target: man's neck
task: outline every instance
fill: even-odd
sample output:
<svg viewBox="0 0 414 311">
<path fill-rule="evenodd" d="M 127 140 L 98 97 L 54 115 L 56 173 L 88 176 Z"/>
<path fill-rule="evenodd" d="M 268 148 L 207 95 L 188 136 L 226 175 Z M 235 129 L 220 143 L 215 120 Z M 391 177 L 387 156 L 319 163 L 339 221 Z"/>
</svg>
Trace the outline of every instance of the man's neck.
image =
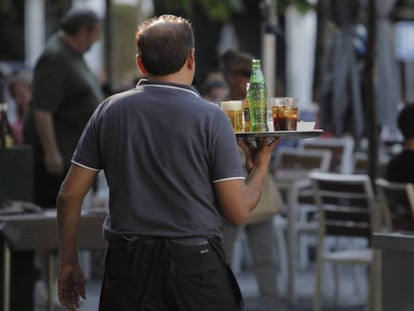
<svg viewBox="0 0 414 311">
<path fill-rule="evenodd" d="M 61 35 L 64 41 L 76 51 L 80 53 L 82 53 L 83 52 L 81 47 L 80 45 L 74 36 L 68 36 L 70 35 L 63 33 L 65 32 L 61 32 Z"/>
<path fill-rule="evenodd" d="M 163 76 L 159 76 L 153 75 L 148 74 L 147 77 L 150 80 L 163 82 L 170 83 L 180 84 L 191 85 L 190 77 L 187 76 L 179 72 L 176 73 Z"/>
</svg>

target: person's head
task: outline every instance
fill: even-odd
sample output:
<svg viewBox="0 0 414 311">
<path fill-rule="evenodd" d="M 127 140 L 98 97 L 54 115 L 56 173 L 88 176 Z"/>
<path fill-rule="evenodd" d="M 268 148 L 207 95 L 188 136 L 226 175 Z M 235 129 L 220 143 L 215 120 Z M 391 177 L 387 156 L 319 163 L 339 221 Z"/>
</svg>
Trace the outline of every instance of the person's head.
<svg viewBox="0 0 414 311">
<path fill-rule="evenodd" d="M 202 90 L 203 97 L 209 101 L 215 103 L 219 104 L 218 103 L 225 98 L 228 92 L 227 87 L 224 81 L 219 79 L 213 79 L 215 80 L 210 80 L 206 81 L 203 85 Z"/>
<path fill-rule="evenodd" d="M 20 74 L 12 77 L 8 82 L 8 90 L 10 95 L 16 104 L 17 112 L 20 117 L 24 117 L 27 113 L 32 96 L 31 83 L 31 79 L 30 75 L 24 74 Z"/>
<path fill-rule="evenodd" d="M 194 77 L 195 66 L 194 53 L 194 37 L 191 25 L 189 21 L 183 18 L 172 15 L 160 15 L 162 16 L 152 18 L 142 23 L 138 28 L 135 39 L 137 52 L 137 63 L 142 73 L 159 78 L 182 72 L 187 83 L 191 83 Z"/>
<path fill-rule="evenodd" d="M 81 53 L 85 52 L 89 50 L 93 43 L 100 39 L 101 34 L 102 30 L 102 24 L 101 20 L 98 16 L 93 10 L 84 8 L 71 8 L 65 15 L 61 21 L 61 25 L 60 28 L 64 34 L 70 38 L 75 44 L 76 49 Z"/>
<path fill-rule="evenodd" d="M 404 137 L 404 140 L 414 139 L 414 128 L 413 124 L 414 118 L 414 104 L 406 104 L 402 110 L 400 112 L 397 121 L 398 126 L 401 132 Z"/>
<path fill-rule="evenodd" d="M 246 85 L 249 81 L 251 70 L 253 56 L 247 53 L 233 50 L 229 50 L 221 56 L 221 68 L 226 81 L 229 87 L 230 92 L 229 95 L 229 99 L 233 99 L 237 100 L 244 99 L 246 95 Z"/>
</svg>

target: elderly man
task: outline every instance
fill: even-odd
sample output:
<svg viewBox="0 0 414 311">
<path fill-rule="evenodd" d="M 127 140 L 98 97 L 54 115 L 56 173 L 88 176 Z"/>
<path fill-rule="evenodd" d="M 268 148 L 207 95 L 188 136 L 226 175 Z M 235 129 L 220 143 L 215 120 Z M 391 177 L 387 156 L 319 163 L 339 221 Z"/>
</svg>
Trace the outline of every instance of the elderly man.
<svg viewBox="0 0 414 311">
<path fill-rule="evenodd" d="M 100 38 L 102 23 L 96 13 L 88 9 L 75 9 L 70 10 L 62 19 L 60 30 L 50 38 L 34 69 L 33 92 L 33 98 L 29 115 L 25 129 L 25 136 L 26 142 L 33 144 L 35 169 L 34 170 L 35 185 L 34 194 L 34 202 L 43 207 L 55 207 L 57 193 L 70 164 L 70 160 L 79 138 L 86 123 L 103 97 L 100 86 L 94 74 L 88 67 L 83 58 L 83 54 Z"/>
</svg>

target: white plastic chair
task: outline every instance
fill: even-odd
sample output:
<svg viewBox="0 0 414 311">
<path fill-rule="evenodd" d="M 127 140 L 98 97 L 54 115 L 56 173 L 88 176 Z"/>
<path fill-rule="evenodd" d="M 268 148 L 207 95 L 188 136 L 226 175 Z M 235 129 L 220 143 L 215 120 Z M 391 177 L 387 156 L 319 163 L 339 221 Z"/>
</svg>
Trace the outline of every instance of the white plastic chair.
<svg viewBox="0 0 414 311">
<path fill-rule="evenodd" d="M 303 139 L 299 141 L 298 145 L 298 149 L 317 149 L 328 150 L 332 152 L 332 157 L 331 164 L 329 170 L 330 172 L 341 173 L 345 174 L 352 173 L 353 167 L 353 157 L 354 147 L 355 143 L 353 137 L 332 137 L 328 138 L 316 137 L 318 138 L 307 139 Z"/>
<path fill-rule="evenodd" d="M 369 177 L 361 174 L 343 174 L 312 172 L 310 175 L 314 191 L 315 200 L 319 209 L 319 230 L 318 245 L 316 265 L 315 288 L 313 307 L 314 311 L 321 311 L 321 296 L 323 273 L 323 268 L 326 263 L 329 263 L 336 267 L 339 265 L 362 265 L 370 268 L 373 261 L 373 252 L 369 245 L 372 233 L 375 229 L 376 223 L 376 216 L 374 208 L 375 199 L 373 189 Z M 350 243 L 346 243 L 342 244 L 340 249 L 333 249 L 327 246 L 326 239 L 329 237 L 338 237 L 345 238 L 349 241 L 356 238 L 358 242 L 362 239 L 366 239 L 366 247 L 361 247 L 358 243 L 358 247 Z M 368 302 L 367 304 L 370 308 L 371 296 L 371 290 L 373 286 L 373 269 L 369 269 Z M 335 276 L 335 303 L 338 304 L 339 296 L 339 281 L 336 273 Z"/>
<path fill-rule="evenodd" d="M 300 150 L 296 148 L 285 147 L 278 150 L 275 157 L 272 168 L 276 182 L 284 198 L 286 209 L 285 213 L 287 225 L 287 251 L 288 267 L 287 288 L 289 300 L 293 301 L 295 297 L 295 274 L 297 265 L 296 258 L 302 264 L 304 260 L 299 258 L 308 258 L 307 251 L 307 246 L 304 233 L 316 235 L 317 229 L 316 223 L 310 222 L 305 218 L 301 216 L 305 206 L 299 204 L 301 195 L 306 195 L 311 196 L 309 193 L 311 184 L 308 175 L 313 170 L 327 171 L 330 165 L 331 155 L 330 151 L 314 150 Z M 299 256 L 295 255 L 299 250 Z"/>
</svg>

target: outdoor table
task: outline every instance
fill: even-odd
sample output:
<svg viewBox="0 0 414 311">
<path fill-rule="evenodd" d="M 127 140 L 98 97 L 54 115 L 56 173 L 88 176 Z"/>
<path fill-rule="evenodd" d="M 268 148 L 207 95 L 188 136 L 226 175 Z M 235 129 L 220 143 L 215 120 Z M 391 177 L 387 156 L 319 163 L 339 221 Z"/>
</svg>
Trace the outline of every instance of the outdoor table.
<svg viewBox="0 0 414 311">
<path fill-rule="evenodd" d="M 406 233 L 398 233 L 374 233 L 372 241 L 373 247 L 378 250 L 380 254 L 379 263 L 377 270 L 376 283 L 381 283 L 375 297 L 375 310 L 389 311 L 398 310 L 412 310 L 414 303 L 414 299 L 412 287 L 414 276 L 414 232 Z"/>
<path fill-rule="evenodd" d="M 54 261 L 59 247 L 57 230 L 56 209 L 46 210 L 40 213 L 30 213 L 0 216 L 0 232 L 4 238 L 3 267 L 4 271 L 3 288 L 3 311 L 10 311 L 10 284 L 11 252 L 24 250 L 43 251 L 47 251 L 48 281 L 47 279 L 48 295 L 48 311 L 54 310 L 53 291 L 54 287 L 55 267 Z M 103 237 L 102 228 L 102 224 L 107 214 L 106 209 L 87 209 L 83 210 L 79 225 L 79 236 L 78 243 L 79 249 L 94 250 L 101 250 L 106 249 L 107 244 Z"/>
</svg>

